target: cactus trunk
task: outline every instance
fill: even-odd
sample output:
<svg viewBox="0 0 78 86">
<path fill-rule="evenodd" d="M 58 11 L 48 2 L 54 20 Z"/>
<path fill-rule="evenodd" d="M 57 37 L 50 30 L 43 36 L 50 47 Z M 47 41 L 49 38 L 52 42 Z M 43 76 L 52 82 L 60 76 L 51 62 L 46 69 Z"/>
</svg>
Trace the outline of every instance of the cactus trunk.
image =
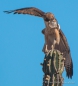
<svg viewBox="0 0 78 86">
<path fill-rule="evenodd" d="M 43 68 L 42 66 L 42 69 L 44 73 L 43 82 L 43 86 L 62 86 L 63 82 L 64 78 L 63 80 L 62 74 L 64 70 L 64 58 L 61 52 L 57 50 L 53 50 L 55 51 L 50 51 L 45 55 L 44 60 L 42 64 Z"/>
</svg>

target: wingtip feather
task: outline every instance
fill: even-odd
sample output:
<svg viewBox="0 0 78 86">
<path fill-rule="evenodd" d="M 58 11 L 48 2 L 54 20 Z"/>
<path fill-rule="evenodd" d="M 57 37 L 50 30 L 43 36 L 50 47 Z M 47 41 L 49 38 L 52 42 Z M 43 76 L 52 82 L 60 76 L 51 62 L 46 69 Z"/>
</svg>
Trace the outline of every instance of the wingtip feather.
<svg viewBox="0 0 78 86">
<path fill-rule="evenodd" d="M 14 12 L 13 10 L 9 11 L 3 11 L 3 12 L 8 14 Z"/>
</svg>

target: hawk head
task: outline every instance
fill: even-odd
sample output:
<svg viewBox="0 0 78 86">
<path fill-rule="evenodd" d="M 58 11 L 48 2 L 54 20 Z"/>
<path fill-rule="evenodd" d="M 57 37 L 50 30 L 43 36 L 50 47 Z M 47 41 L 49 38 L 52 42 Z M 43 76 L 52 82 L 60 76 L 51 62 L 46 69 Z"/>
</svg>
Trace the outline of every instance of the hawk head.
<svg viewBox="0 0 78 86">
<path fill-rule="evenodd" d="M 54 19 L 54 15 L 52 13 L 48 12 L 46 14 L 45 12 L 44 19 L 45 21 L 49 21 Z"/>
<path fill-rule="evenodd" d="M 52 28 L 53 29 L 57 27 L 58 26 L 57 21 L 52 13 L 48 12 L 46 13 L 45 14 L 44 19 L 46 27 Z"/>
</svg>

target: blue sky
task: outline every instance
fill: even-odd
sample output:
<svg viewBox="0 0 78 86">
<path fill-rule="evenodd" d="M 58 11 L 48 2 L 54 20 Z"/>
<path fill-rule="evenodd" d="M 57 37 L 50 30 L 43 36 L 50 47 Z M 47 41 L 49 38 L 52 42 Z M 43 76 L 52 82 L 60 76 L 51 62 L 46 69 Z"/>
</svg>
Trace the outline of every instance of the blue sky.
<svg viewBox="0 0 78 86">
<path fill-rule="evenodd" d="M 78 0 L 39 0 L 6 0 L 0 0 L 0 86 L 32 86 L 30 85 L 37 86 L 42 86 L 43 75 L 42 68 L 40 65 L 41 62 L 43 62 L 44 54 L 42 51 L 42 50 L 44 43 L 44 37 L 41 32 L 41 30 L 45 27 L 43 19 L 41 18 L 28 15 L 20 15 L 6 14 L 2 12 L 6 10 L 11 10 L 26 7 L 36 7 L 44 11 L 45 12 L 51 12 L 54 14 L 60 25 L 62 30 L 67 38 L 71 51 L 71 53 L 74 65 L 74 75 L 72 79 L 68 79 L 66 76 L 66 72 L 63 73 L 63 77 L 65 78 L 65 82 L 67 82 L 62 86 L 77 86 L 78 84 L 78 80 L 77 82 L 78 76 L 78 69 L 77 65 L 78 61 L 78 51 L 77 47 L 78 43 Z M 72 83 L 74 84 L 71 84 Z"/>
</svg>

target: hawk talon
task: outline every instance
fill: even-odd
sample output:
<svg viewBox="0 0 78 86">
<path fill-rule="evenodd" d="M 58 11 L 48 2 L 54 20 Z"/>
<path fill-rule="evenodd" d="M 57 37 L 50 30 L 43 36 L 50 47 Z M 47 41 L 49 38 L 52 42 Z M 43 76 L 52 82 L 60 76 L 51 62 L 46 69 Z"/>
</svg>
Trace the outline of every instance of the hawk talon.
<svg viewBox="0 0 78 86">
<path fill-rule="evenodd" d="M 54 50 L 54 46 L 52 44 L 51 49 L 52 50 Z"/>
<path fill-rule="evenodd" d="M 46 48 L 44 52 L 47 53 L 50 51 L 47 49 Z"/>
</svg>

